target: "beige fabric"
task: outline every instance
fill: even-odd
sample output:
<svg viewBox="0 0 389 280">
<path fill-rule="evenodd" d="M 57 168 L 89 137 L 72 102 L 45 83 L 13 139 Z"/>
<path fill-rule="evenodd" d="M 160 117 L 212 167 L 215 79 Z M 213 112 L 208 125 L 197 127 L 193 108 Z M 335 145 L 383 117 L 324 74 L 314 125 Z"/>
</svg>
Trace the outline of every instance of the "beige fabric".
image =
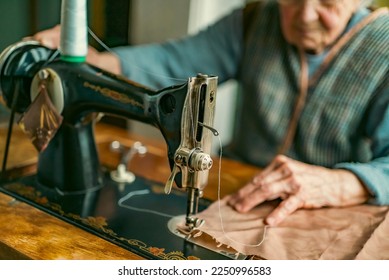
<svg viewBox="0 0 389 280">
<path fill-rule="evenodd" d="M 209 239 L 209 235 L 226 246 L 230 246 L 241 253 L 263 259 L 354 259 L 358 254 L 358 258 L 375 258 L 375 251 L 381 239 L 388 235 L 389 223 L 389 217 L 379 226 L 385 217 L 388 207 L 383 207 L 363 205 L 346 208 L 330 208 L 310 210 L 299 210 L 289 217 L 277 227 L 267 227 L 265 239 L 260 246 L 246 246 L 242 244 L 256 245 L 263 239 L 265 225 L 262 219 L 275 208 L 277 203 L 273 202 L 265 203 L 245 214 L 238 213 L 226 204 L 227 198 L 220 200 L 220 211 L 222 216 L 225 235 L 223 232 L 220 221 L 219 210 L 219 203 L 215 202 L 203 212 L 199 213 L 198 217 L 205 220 L 205 224 L 201 227 L 201 231 L 205 233 L 195 238 Z M 386 252 L 379 255 L 386 259 L 389 254 L 389 247 L 385 247 Z M 378 227 L 373 240 L 369 240 L 374 231 Z M 386 246 L 389 246 L 389 240 L 386 239 Z M 365 244 L 365 248 L 361 251 Z"/>
<path fill-rule="evenodd" d="M 356 259 L 372 259 L 377 260 L 382 259 L 389 260 L 389 213 L 387 213 L 384 221 L 380 224 L 366 243 L 361 251 L 357 255 Z"/>
</svg>

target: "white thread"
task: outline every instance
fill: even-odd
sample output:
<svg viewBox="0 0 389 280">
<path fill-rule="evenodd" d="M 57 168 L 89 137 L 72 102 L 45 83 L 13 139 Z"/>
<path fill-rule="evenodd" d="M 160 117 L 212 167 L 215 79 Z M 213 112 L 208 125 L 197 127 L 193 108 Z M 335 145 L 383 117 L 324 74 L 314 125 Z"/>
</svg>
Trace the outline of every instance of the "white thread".
<svg viewBox="0 0 389 280">
<path fill-rule="evenodd" d="M 100 39 L 88 26 L 88 32 L 97 42 L 99 44 L 108 52 L 115 55 L 116 57 L 117 55 Z"/>
<path fill-rule="evenodd" d="M 141 190 L 129 192 L 129 193 L 120 199 L 119 198 L 118 205 L 121 207 L 131 210 L 139 212 L 147 213 L 156 215 L 164 217 L 171 218 L 175 217 L 175 216 L 158 212 L 153 210 L 145 209 L 129 206 L 124 204 L 124 202 L 130 199 L 131 197 L 136 196 L 146 195 L 150 193 L 151 192 L 147 189 L 143 189 L 145 190 Z"/>
<path fill-rule="evenodd" d="M 49 64 L 50 63 L 56 58 L 59 53 L 59 50 L 58 49 L 56 50 L 50 55 L 45 63 L 45 64 Z"/>
<path fill-rule="evenodd" d="M 87 33 L 86 29 L 87 25 L 86 12 L 86 0 L 63 0 L 61 7 L 61 23 L 62 27 L 60 45 L 60 50 L 62 55 L 69 56 L 74 56 L 85 57 L 87 54 Z"/>
<path fill-rule="evenodd" d="M 264 241 L 266 237 L 267 229 L 270 226 L 266 225 L 264 227 L 264 231 L 262 239 L 256 244 L 247 244 L 237 241 L 230 237 L 228 235 L 225 230 L 223 222 L 223 219 L 221 211 L 221 172 L 222 152 L 222 144 L 220 134 L 219 132 L 216 136 L 218 137 L 220 149 L 219 158 L 218 180 L 218 209 L 221 227 L 224 237 L 233 242 L 240 245 L 247 247 L 259 247 Z"/>
</svg>

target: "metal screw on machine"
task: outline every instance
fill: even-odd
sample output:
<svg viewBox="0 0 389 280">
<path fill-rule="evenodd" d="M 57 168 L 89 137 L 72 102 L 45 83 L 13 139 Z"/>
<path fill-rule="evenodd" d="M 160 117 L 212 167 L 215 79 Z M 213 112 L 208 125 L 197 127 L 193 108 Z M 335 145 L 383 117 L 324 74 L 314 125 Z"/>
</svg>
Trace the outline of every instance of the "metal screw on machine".
<svg viewBox="0 0 389 280">
<path fill-rule="evenodd" d="M 50 73 L 45 69 L 43 69 L 39 71 L 38 74 L 39 78 L 42 80 L 43 80 L 47 79 L 50 75 Z"/>
<path fill-rule="evenodd" d="M 170 194 L 176 174 L 184 167 L 188 169 L 190 172 L 201 171 L 209 170 L 212 166 L 213 162 L 211 158 L 208 154 L 202 152 L 202 150 L 198 148 L 195 148 L 191 150 L 183 148 L 181 148 L 176 151 L 175 159 L 175 163 L 172 169 L 171 174 L 165 185 L 165 194 Z"/>
<path fill-rule="evenodd" d="M 135 180 L 136 176 L 132 172 L 127 169 L 128 164 L 132 159 L 134 155 L 138 154 L 143 155 L 147 152 L 147 148 L 140 142 L 136 142 L 129 148 L 123 145 L 118 141 L 113 141 L 110 145 L 110 150 L 113 152 L 118 152 L 122 154 L 120 162 L 116 169 L 110 173 L 111 179 L 119 183 L 131 183 Z"/>
</svg>

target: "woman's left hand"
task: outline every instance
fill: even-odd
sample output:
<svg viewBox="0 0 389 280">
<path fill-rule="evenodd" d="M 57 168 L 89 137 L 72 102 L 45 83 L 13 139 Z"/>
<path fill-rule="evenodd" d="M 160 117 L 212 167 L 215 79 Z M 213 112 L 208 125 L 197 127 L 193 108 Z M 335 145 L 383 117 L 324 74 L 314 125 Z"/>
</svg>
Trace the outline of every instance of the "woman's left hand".
<svg viewBox="0 0 389 280">
<path fill-rule="evenodd" d="M 279 198 L 283 199 L 279 206 L 271 212 L 265 220 L 268 225 L 274 226 L 280 223 L 289 215 L 298 209 L 303 208 L 308 209 L 326 207 L 339 207 L 355 205 L 365 203 L 369 197 L 369 193 L 360 180 L 350 171 L 339 169 L 331 169 L 307 164 L 294 160 L 282 155 L 278 155 L 263 171 L 256 176 L 229 199 L 228 203 L 239 212 L 245 213 L 264 201 L 273 200 Z"/>
</svg>

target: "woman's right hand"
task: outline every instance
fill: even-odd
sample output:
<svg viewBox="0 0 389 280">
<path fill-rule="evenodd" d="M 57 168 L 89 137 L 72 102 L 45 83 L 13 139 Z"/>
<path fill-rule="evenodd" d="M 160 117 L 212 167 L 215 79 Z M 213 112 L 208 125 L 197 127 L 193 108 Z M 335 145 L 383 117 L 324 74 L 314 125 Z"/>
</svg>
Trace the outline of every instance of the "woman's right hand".
<svg viewBox="0 0 389 280">
<path fill-rule="evenodd" d="M 60 29 L 61 31 L 60 25 L 57 25 L 52 28 L 48 29 L 38 32 L 32 36 L 24 38 L 24 40 L 33 40 L 37 41 L 44 46 L 53 49 L 58 49 L 60 44 Z"/>
</svg>

